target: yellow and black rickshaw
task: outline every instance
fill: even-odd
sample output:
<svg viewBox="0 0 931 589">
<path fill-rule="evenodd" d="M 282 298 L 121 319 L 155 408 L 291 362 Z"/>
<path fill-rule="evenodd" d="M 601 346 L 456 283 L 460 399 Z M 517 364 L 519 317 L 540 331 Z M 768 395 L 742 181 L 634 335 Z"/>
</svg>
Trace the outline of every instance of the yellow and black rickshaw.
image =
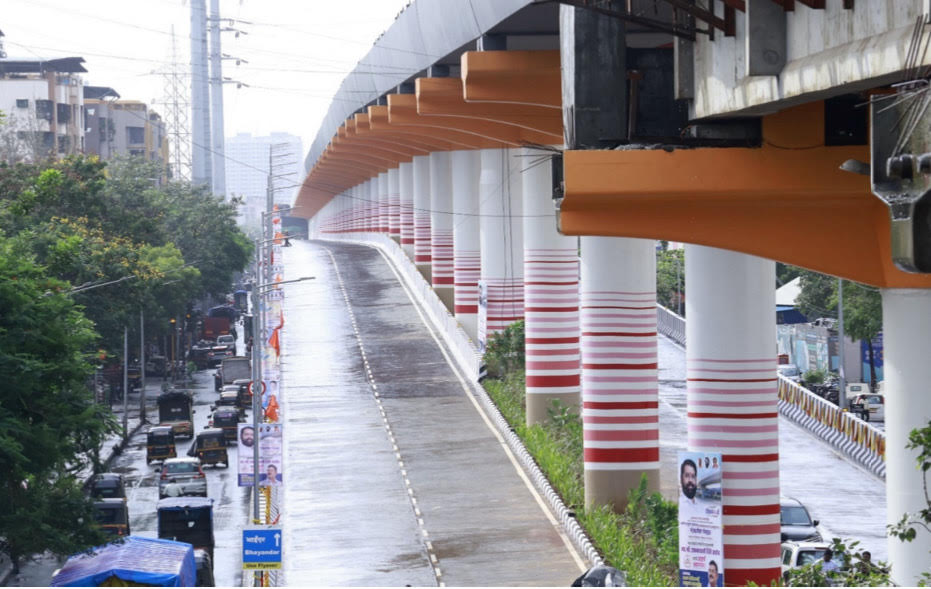
<svg viewBox="0 0 931 589">
<path fill-rule="evenodd" d="M 177 457 L 175 442 L 174 429 L 170 426 L 157 426 L 149 429 L 147 433 L 146 460 L 147 464 L 155 460 L 162 460 Z"/>
<path fill-rule="evenodd" d="M 95 517 L 97 522 L 103 530 L 103 531 L 116 537 L 123 537 L 131 535 L 130 528 L 128 508 L 126 501 L 121 498 L 107 498 L 98 500 L 94 502 Z"/>
<path fill-rule="evenodd" d="M 227 441 L 223 430 L 218 428 L 208 428 L 198 433 L 188 455 L 195 456 L 200 459 L 202 465 L 206 465 L 210 464 L 215 466 L 219 463 L 223 463 L 225 467 L 229 467 L 229 460 L 227 448 Z"/>
</svg>

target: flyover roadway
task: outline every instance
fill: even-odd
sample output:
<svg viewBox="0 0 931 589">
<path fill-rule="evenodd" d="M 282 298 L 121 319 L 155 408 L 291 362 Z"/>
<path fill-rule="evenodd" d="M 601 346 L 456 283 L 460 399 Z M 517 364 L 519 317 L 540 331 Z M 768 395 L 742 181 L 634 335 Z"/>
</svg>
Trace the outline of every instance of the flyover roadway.
<svg viewBox="0 0 931 589">
<path fill-rule="evenodd" d="M 286 429 L 286 487 L 284 509 L 286 583 L 305 582 L 330 585 L 566 585 L 580 572 L 579 558 L 486 421 L 471 396 L 471 387 L 450 364 L 439 339 L 435 339 L 387 259 L 375 248 L 342 242 L 294 241 L 284 256 L 286 280 L 313 274 L 317 280 L 287 287 L 282 364 Z M 813 436 L 787 420 L 780 419 L 780 467 L 782 494 L 800 499 L 821 523 L 822 535 L 854 538 L 878 560 L 886 557 L 884 482 L 849 462 Z M 662 491 L 667 497 L 676 498 L 676 452 L 686 446 L 685 350 L 662 336 L 659 343 Z"/>
<path fill-rule="evenodd" d="M 568 586 L 585 566 L 511 455 L 505 443 L 478 409 L 471 385 L 460 378 L 385 259 L 377 250 L 358 245 L 296 241 L 284 251 L 285 279 L 314 275 L 316 280 L 287 287 L 284 308 L 285 323 L 282 348 L 283 414 L 285 426 L 284 495 L 283 514 L 285 583 L 336 586 L 439 586 Z"/>
</svg>

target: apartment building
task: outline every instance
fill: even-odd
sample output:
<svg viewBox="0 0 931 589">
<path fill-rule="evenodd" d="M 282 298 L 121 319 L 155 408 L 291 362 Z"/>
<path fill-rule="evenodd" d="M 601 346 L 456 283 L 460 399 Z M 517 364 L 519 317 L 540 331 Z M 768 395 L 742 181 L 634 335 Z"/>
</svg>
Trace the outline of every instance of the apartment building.
<svg viewBox="0 0 931 589">
<path fill-rule="evenodd" d="M 59 157 L 84 151 L 83 79 L 78 74 L 87 72 L 83 65 L 84 59 L 80 57 L 67 57 L 47 60 L 0 58 L 0 109 L 7 119 L 0 133 L 0 158 L 10 161 L 34 160 L 45 157 Z"/>
<path fill-rule="evenodd" d="M 265 210 L 267 202 L 267 186 L 270 154 L 274 145 L 274 203 L 280 205 L 288 205 L 292 203 L 303 174 L 301 158 L 303 149 L 300 137 L 286 133 L 276 132 L 266 136 L 253 136 L 248 133 L 240 133 L 233 137 L 226 139 L 225 147 L 226 167 L 226 184 L 228 195 L 242 197 L 245 203 L 240 209 L 239 221 L 241 225 L 253 228 L 259 228 L 261 210 Z"/>
<path fill-rule="evenodd" d="M 168 166 L 168 140 L 166 127 L 160 115 L 142 102 L 133 100 L 121 100 L 117 91 L 109 87 L 87 86 L 84 90 L 84 98 L 86 122 L 85 135 L 86 154 L 95 154 L 106 160 L 118 155 L 125 155 L 141 157 L 147 160 L 162 163 L 163 181 L 171 176 Z"/>
</svg>

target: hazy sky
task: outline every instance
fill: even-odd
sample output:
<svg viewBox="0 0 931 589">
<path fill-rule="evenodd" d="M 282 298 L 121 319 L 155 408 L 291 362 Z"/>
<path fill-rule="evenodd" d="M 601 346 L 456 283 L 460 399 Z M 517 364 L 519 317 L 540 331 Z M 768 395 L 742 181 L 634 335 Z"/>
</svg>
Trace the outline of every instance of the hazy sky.
<svg viewBox="0 0 931 589">
<path fill-rule="evenodd" d="M 250 85 L 239 89 L 233 84 L 224 85 L 225 134 L 228 138 L 242 131 L 262 136 L 274 131 L 288 132 L 303 138 L 302 160 L 341 81 L 389 26 L 408 0 L 220 0 L 221 18 L 248 22 L 222 23 L 224 28 L 233 26 L 247 34 L 222 33 L 222 53 L 248 62 L 223 61 L 223 76 Z M 80 56 L 86 60 L 85 84 L 114 87 L 124 99 L 142 100 L 165 115 L 166 82 L 163 73 L 170 70 L 173 25 L 178 66 L 187 75 L 190 71 L 190 0 L 0 0 L 0 28 L 3 32 L 6 52 L 12 58 Z M 210 0 L 205 0 L 209 16 Z"/>
</svg>

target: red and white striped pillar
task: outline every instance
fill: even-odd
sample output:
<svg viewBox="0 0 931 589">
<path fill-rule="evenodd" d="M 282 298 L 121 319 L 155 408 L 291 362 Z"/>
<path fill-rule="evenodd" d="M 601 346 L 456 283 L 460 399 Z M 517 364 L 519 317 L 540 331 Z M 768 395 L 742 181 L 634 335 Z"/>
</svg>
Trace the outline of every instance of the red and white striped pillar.
<svg viewBox="0 0 931 589">
<path fill-rule="evenodd" d="M 400 213 L 400 236 L 402 249 L 407 255 L 409 259 L 414 260 L 414 242 L 413 195 L 413 162 L 404 162 L 399 165 L 399 191 Z"/>
<path fill-rule="evenodd" d="M 400 207 L 399 184 L 399 168 L 393 168 L 388 171 L 388 233 L 390 237 L 398 243 L 400 243 Z"/>
<path fill-rule="evenodd" d="M 617 511 L 625 508 L 629 491 L 639 485 L 642 475 L 647 474 L 649 491 L 658 490 L 660 477 L 656 306 L 655 241 L 640 239 L 603 237 L 581 237 L 581 317 L 584 472 L 586 505 L 608 505 Z"/>
<path fill-rule="evenodd" d="M 388 176 L 388 172 L 386 171 L 379 174 L 377 178 L 378 192 L 378 232 L 383 234 L 388 235 L 389 231 L 389 199 Z"/>
<path fill-rule="evenodd" d="M 351 187 L 346 194 L 347 198 L 351 217 L 348 229 L 350 233 L 361 233 L 364 229 L 364 220 L 366 200 L 361 197 L 364 183 Z"/>
<path fill-rule="evenodd" d="M 454 308 L 454 270 L 452 198 L 450 160 L 450 153 L 445 151 L 430 153 L 430 163 L 431 255 L 432 283 L 435 293 L 451 312 Z"/>
<path fill-rule="evenodd" d="M 686 305 L 688 446 L 691 451 L 721 452 L 723 459 L 724 574 L 728 585 L 744 586 L 751 582 L 766 586 L 780 578 L 780 503 L 776 349 L 775 290 L 775 262 L 748 255 L 701 246 L 686 245 Z"/>
<path fill-rule="evenodd" d="M 417 268 L 428 282 L 432 282 L 431 233 L 431 212 L 429 155 L 413 156 L 413 207 L 414 229 L 414 258 Z"/>
<path fill-rule="evenodd" d="M 579 269 L 578 238 L 560 235 L 557 229 L 556 213 L 552 198 L 552 162 L 551 153 L 522 148 L 514 162 L 522 169 L 522 192 L 523 200 L 526 387 L 526 420 L 529 425 L 549 420 L 549 410 L 555 400 L 575 413 L 579 412 L 580 370 L 579 323 Z"/>
<path fill-rule="evenodd" d="M 481 273 L 479 206 L 479 176 L 481 171 L 479 151 L 471 150 L 451 152 L 451 171 L 454 218 L 453 236 L 454 240 L 454 266 L 455 316 L 463 328 L 473 341 L 477 341 L 478 285 Z"/>
<path fill-rule="evenodd" d="M 493 334 L 524 318 L 523 261 L 523 239 L 520 162 L 514 162 L 509 149 L 486 149 L 481 151 L 481 170 L 479 187 L 481 235 L 481 276 L 487 291 L 487 311 L 485 335 L 486 341 Z"/>
<path fill-rule="evenodd" d="M 368 179 L 369 192 L 368 196 L 369 202 L 369 216 L 368 231 L 371 233 L 377 233 L 380 228 L 379 208 L 380 208 L 378 175 Z"/>
</svg>

